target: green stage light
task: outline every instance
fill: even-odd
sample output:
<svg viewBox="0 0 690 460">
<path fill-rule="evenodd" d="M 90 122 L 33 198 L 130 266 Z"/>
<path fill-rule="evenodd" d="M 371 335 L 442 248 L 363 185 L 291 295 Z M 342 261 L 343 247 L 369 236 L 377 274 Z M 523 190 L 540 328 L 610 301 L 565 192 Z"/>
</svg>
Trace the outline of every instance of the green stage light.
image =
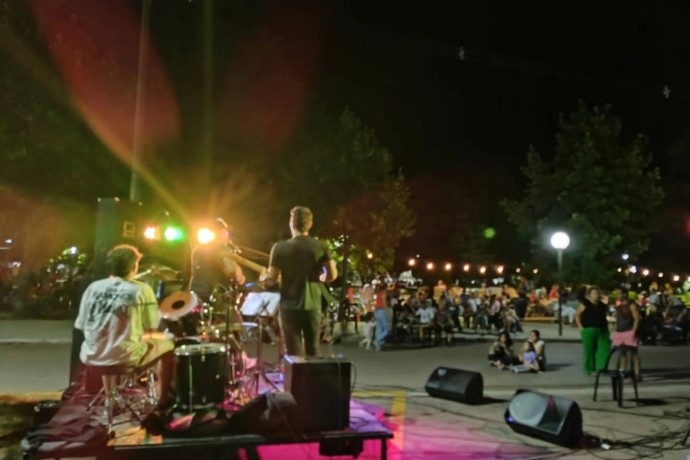
<svg viewBox="0 0 690 460">
<path fill-rule="evenodd" d="M 495 237 L 496 235 L 496 230 L 492 227 L 486 227 L 483 233 L 484 238 L 489 239 L 491 239 Z"/>
<path fill-rule="evenodd" d="M 170 226 L 165 229 L 164 234 L 165 239 L 170 242 L 175 242 L 180 241 L 184 238 L 184 234 L 181 228 L 177 227 Z"/>
</svg>

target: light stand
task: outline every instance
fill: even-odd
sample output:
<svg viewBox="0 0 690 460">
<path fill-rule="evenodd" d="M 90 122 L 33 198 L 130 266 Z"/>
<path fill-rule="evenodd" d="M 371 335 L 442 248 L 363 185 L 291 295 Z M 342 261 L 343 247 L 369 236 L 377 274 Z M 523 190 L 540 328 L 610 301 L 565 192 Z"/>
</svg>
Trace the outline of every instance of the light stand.
<svg viewBox="0 0 690 460">
<path fill-rule="evenodd" d="M 563 305 L 563 297 L 562 274 L 562 263 L 563 249 L 557 249 L 557 260 L 558 270 L 557 274 L 559 283 L 558 296 L 558 302 L 559 306 L 558 313 L 558 331 L 559 337 L 563 335 L 562 311 Z"/>
<path fill-rule="evenodd" d="M 553 233 L 550 239 L 551 246 L 557 251 L 557 261 L 558 271 L 557 273 L 559 285 L 558 302 L 558 314 L 559 336 L 562 336 L 562 307 L 563 307 L 561 291 L 562 287 L 562 267 L 563 251 L 568 248 L 570 242 L 570 238 L 568 234 L 562 231 Z"/>
</svg>

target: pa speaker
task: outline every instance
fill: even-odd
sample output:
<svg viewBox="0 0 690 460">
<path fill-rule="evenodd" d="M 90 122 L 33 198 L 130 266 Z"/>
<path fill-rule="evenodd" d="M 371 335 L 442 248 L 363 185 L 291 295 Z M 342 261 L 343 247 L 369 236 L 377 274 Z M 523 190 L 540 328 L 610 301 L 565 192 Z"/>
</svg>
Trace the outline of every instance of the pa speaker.
<svg viewBox="0 0 690 460">
<path fill-rule="evenodd" d="M 349 427 L 350 417 L 350 392 L 351 362 L 338 359 L 314 358 L 306 358 L 288 355 L 284 357 L 284 368 L 285 390 L 293 395 L 297 404 L 293 420 L 296 428 L 306 432 L 311 432 L 331 430 L 341 430 Z"/>
<path fill-rule="evenodd" d="M 572 447 L 580 441 L 583 433 L 582 426 L 582 415 L 579 407 L 576 402 L 566 398 L 539 393 L 526 390 L 518 390 L 513 397 L 504 416 L 509 426 L 516 432 L 540 439 L 566 447 Z"/>
<path fill-rule="evenodd" d="M 96 279 L 104 278 L 109 275 L 109 268 L 107 264 L 107 254 L 113 246 L 124 243 L 137 245 L 137 235 L 142 203 L 133 202 L 116 198 L 99 198 L 97 212 L 94 257 L 94 275 Z"/>
<path fill-rule="evenodd" d="M 475 372 L 444 367 L 438 367 L 432 373 L 426 382 L 425 389 L 429 395 L 433 397 L 455 401 L 468 404 L 477 404 L 483 399 L 483 378 L 481 374 Z"/>
</svg>

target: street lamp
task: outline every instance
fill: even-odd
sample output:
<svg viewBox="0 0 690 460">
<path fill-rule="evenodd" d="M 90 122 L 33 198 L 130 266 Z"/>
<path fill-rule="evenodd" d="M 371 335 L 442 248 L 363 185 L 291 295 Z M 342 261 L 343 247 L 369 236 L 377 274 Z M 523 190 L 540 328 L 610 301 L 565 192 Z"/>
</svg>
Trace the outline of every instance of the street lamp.
<svg viewBox="0 0 690 460">
<path fill-rule="evenodd" d="M 559 332 L 559 336 L 562 336 L 562 297 L 561 292 L 562 286 L 562 263 L 563 251 L 568 248 L 570 241 L 568 234 L 562 231 L 554 232 L 550 239 L 551 246 L 557 251 L 557 260 L 559 287 L 559 297 L 558 301 L 559 307 L 558 316 Z"/>
</svg>

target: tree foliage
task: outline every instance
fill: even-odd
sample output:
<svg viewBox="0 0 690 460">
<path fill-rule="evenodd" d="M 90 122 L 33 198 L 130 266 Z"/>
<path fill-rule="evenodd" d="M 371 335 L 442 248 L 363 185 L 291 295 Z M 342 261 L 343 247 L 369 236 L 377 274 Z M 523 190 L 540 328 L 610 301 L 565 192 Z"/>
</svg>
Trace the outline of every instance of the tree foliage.
<svg viewBox="0 0 690 460">
<path fill-rule="evenodd" d="M 297 141 L 286 158 L 287 164 L 283 169 L 284 196 L 294 205 L 300 203 L 311 207 L 314 212 L 318 233 L 323 237 L 337 239 L 343 238 L 353 261 L 377 270 L 390 269 L 394 261 L 395 251 L 401 239 L 414 233 L 415 218 L 409 206 L 409 191 L 401 172 L 394 170 L 392 156 L 388 150 L 380 145 L 373 130 L 365 125 L 350 109 L 345 109 L 338 119 L 334 120 L 323 114 L 315 117 Z M 367 252 L 374 254 L 371 259 L 366 257 Z"/>
<path fill-rule="evenodd" d="M 554 268 L 555 256 L 548 240 L 553 230 L 562 229 L 571 236 L 571 246 L 565 251 L 564 276 L 569 281 L 603 283 L 610 279 L 621 262 L 621 254 L 628 253 L 632 262 L 646 250 L 654 211 L 661 202 L 663 197 L 658 170 L 652 166 L 652 158 L 645 138 L 639 134 L 629 144 L 621 141 L 621 121 L 611 113 L 610 106 L 590 108 L 581 102 L 577 109 L 567 117 L 560 117 L 554 157 L 549 160 L 543 158 L 534 148 L 530 148 L 523 171 L 528 183 L 523 198 L 518 201 L 505 200 L 502 204 L 511 221 L 516 225 L 521 235 L 529 239 L 536 262 L 544 267 Z"/>
</svg>

